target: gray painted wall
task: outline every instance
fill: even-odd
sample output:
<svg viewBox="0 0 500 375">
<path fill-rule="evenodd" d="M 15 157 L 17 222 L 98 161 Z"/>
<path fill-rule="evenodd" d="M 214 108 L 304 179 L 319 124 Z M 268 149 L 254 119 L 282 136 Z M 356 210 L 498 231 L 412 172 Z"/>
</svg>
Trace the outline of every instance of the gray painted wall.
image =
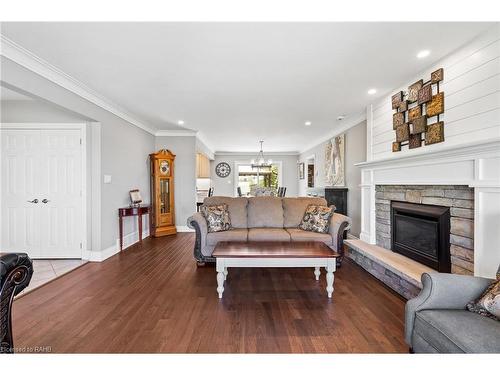
<svg viewBox="0 0 500 375">
<path fill-rule="evenodd" d="M 359 236 L 361 224 L 361 190 L 359 186 L 361 182 L 361 174 L 359 168 L 353 165 L 366 160 L 366 120 L 345 131 L 345 161 L 346 185 L 348 189 L 348 214 L 353 220 L 351 232 L 354 236 Z M 324 174 L 325 150 L 326 142 L 324 142 L 300 154 L 299 158 L 301 162 L 305 162 L 309 156 L 315 155 L 315 167 L 316 171 L 315 182 L 315 189 L 307 189 L 307 179 L 299 180 L 299 195 L 304 196 L 309 191 L 319 188 L 325 187 L 324 178 Z"/>
<path fill-rule="evenodd" d="M 92 119 L 101 124 L 100 150 L 101 154 L 101 175 L 100 181 L 92 181 L 101 191 L 100 213 L 96 208 L 92 212 L 92 220 L 97 222 L 95 215 L 99 215 L 101 224 L 100 238 L 92 238 L 93 250 L 98 251 L 115 245 L 118 237 L 118 223 L 117 208 L 129 205 L 129 190 L 135 188 L 140 189 L 145 203 L 149 203 L 149 181 L 148 154 L 154 151 L 154 136 L 56 84 L 1 56 L 1 82 L 32 94 L 69 111 L 78 114 L 83 117 Z M 125 220 L 124 227 L 124 234 L 128 234 L 137 230 L 136 220 Z M 103 177 L 104 173 L 112 176 L 112 184 L 103 184 Z"/>
<path fill-rule="evenodd" d="M 252 154 L 245 153 L 245 154 L 218 155 L 216 152 L 214 161 L 211 162 L 211 173 L 214 190 L 214 195 L 234 196 L 234 191 L 235 187 L 234 182 L 234 166 L 236 161 L 248 162 L 252 159 L 256 157 L 256 153 Z M 274 161 L 282 161 L 282 180 L 283 186 L 287 187 L 286 195 L 289 197 L 293 197 L 298 195 L 297 184 L 298 172 L 297 165 L 298 155 L 286 155 L 266 154 L 266 157 L 270 158 Z M 223 161 L 228 163 L 232 167 L 231 174 L 225 178 L 218 177 L 215 172 L 215 168 L 218 163 Z"/>
<path fill-rule="evenodd" d="M 52 104 L 37 100 L 10 100 L 6 101 L 1 101 L 0 122 L 7 123 L 79 123 L 93 120 L 73 112 L 64 109 Z"/>
<path fill-rule="evenodd" d="M 155 151 L 162 149 L 167 149 L 176 155 L 174 167 L 174 188 L 175 210 L 175 220 L 177 226 L 186 226 L 187 218 L 193 214 L 196 210 L 196 137 L 192 136 L 162 136 L 156 137 L 155 146 Z"/>
</svg>

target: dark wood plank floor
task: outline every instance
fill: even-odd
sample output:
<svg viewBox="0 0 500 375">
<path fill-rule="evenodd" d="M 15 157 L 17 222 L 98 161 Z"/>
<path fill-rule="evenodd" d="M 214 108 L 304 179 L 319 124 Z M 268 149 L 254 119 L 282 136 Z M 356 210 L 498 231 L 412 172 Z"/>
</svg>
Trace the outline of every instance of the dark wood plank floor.
<svg viewBox="0 0 500 375">
<path fill-rule="evenodd" d="M 194 234 L 182 233 L 170 237 L 145 240 L 142 245 L 136 245 L 102 263 L 90 263 L 16 300 L 13 309 L 15 346 L 20 348 L 49 346 L 53 352 L 114 353 L 120 352 L 277 353 L 357 353 L 408 352 L 403 339 L 404 300 L 389 290 L 354 263 L 347 261 L 336 273 L 334 297 L 331 301 L 326 298 L 324 269 L 319 282 L 315 281 L 312 269 L 230 269 L 223 300 L 218 300 L 216 290 L 216 275 L 214 267 L 197 268 L 192 256 Z"/>
</svg>

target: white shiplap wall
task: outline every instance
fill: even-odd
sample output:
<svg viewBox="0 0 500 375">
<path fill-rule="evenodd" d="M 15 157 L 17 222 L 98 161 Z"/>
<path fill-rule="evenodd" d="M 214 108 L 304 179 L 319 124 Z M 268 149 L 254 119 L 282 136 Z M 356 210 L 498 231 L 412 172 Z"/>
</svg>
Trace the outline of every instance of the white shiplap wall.
<svg viewBox="0 0 500 375">
<path fill-rule="evenodd" d="M 489 140 L 500 137 L 500 25 L 498 24 L 462 48 L 453 53 L 399 88 L 394 89 L 393 93 L 402 90 L 407 91 L 408 86 L 420 79 L 429 80 L 431 71 L 444 67 L 444 79 L 439 88 L 445 93 L 445 114 L 440 116 L 440 120 L 444 122 L 445 142 L 410 150 L 405 145 L 401 152 L 392 153 L 391 145 L 395 138 L 395 133 L 392 126 L 391 94 L 368 107 L 367 112 L 368 139 L 367 146 L 367 160 L 375 160 L 399 157 L 405 155 L 422 153 L 444 147 Z M 429 118 L 428 124 L 436 122 L 436 118 Z"/>
</svg>

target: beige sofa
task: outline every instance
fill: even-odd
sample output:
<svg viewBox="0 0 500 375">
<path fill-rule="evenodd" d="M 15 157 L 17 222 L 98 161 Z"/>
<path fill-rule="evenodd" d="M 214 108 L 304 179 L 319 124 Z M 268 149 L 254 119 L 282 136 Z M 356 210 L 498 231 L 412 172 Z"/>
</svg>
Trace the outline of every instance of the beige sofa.
<svg viewBox="0 0 500 375">
<path fill-rule="evenodd" d="M 351 221 L 349 217 L 336 213 L 332 216 L 328 233 L 319 233 L 304 231 L 298 228 L 308 204 L 327 205 L 325 198 L 311 197 L 288 198 L 268 197 L 234 197 L 212 196 L 205 199 L 203 205 L 227 204 L 232 226 L 232 230 L 220 232 L 208 233 L 207 223 L 202 213 L 196 213 L 189 218 L 187 222 L 188 226 L 196 230 L 196 239 L 194 251 L 194 256 L 199 265 L 215 261 L 211 255 L 217 243 L 223 241 L 319 241 L 323 242 L 343 256 L 343 241 L 347 231 L 350 227 Z"/>
</svg>

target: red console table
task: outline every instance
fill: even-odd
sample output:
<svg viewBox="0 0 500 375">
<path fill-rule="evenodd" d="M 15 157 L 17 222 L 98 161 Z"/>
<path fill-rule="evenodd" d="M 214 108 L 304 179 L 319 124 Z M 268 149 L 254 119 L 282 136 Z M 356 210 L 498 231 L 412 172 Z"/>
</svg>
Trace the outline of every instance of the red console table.
<svg viewBox="0 0 500 375">
<path fill-rule="evenodd" d="M 139 207 L 126 207 L 118 209 L 119 221 L 119 225 L 120 247 L 120 252 L 123 247 L 123 217 L 132 216 L 138 216 L 138 222 L 139 242 L 142 242 L 142 215 L 149 214 L 150 210 L 150 206 L 143 206 Z"/>
</svg>

